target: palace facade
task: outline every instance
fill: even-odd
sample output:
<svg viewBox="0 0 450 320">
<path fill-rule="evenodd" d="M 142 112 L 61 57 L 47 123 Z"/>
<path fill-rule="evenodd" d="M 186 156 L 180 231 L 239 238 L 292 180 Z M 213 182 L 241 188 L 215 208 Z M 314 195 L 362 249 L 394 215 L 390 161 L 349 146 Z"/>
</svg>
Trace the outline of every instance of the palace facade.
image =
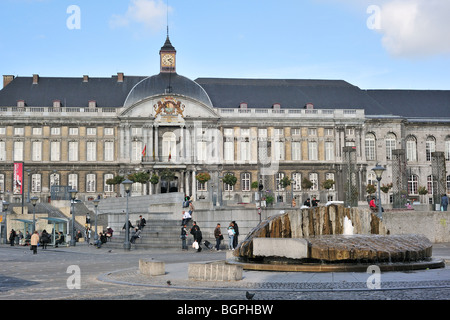
<svg viewBox="0 0 450 320">
<path fill-rule="evenodd" d="M 315 196 L 323 202 L 330 200 L 349 201 L 365 201 L 368 194 L 366 185 L 378 183 L 372 168 L 379 164 L 386 168 L 381 181 L 382 186 L 393 185 L 383 196 L 383 202 L 393 202 L 398 195 L 411 200 L 433 203 L 433 197 L 450 190 L 450 90 L 363 90 L 343 80 L 245 79 L 201 78 L 192 81 L 176 72 L 176 51 L 168 37 L 160 52 L 160 72 L 153 76 L 130 76 L 120 73 L 109 78 L 93 78 L 86 75 L 73 78 L 3 76 L 3 88 L 0 92 L 0 198 L 13 202 L 21 202 L 37 195 L 42 202 L 57 196 L 58 185 L 78 190 L 79 199 L 87 200 L 99 197 L 115 197 L 124 194 L 121 186 L 106 183 L 111 178 L 142 172 L 160 177 L 157 183 L 134 183 L 131 195 L 151 194 L 178 191 L 198 199 L 212 200 L 217 206 L 227 202 L 248 203 L 270 195 L 277 201 L 290 203 L 294 196 L 298 205 L 307 198 Z M 13 163 L 22 163 L 23 176 L 18 182 Z M 222 178 L 230 174 L 237 178 L 235 185 L 223 183 Z M 203 183 L 195 178 L 200 173 L 208 173 L 211 179 Z M 425 195 L 418 195 L 422 188 L 429 192 Z"/>
</svg>

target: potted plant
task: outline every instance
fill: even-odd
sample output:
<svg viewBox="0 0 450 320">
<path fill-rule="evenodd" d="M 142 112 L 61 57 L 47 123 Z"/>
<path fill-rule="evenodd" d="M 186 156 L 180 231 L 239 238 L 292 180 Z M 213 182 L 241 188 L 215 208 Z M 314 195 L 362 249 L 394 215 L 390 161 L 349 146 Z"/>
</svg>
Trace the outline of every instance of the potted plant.
<svg viewBox="0 0 450 320">
<path fill-rule="evenodd" d="M 223 182 L 224 183 L 232 187 L 237 183 L 237 178 L 232 174 L 228 173 L 226 174 L 225 174 L 222 180 Z M 229 198 L 230 196 L 231 191 L 229 189 Z"/>
</svg>

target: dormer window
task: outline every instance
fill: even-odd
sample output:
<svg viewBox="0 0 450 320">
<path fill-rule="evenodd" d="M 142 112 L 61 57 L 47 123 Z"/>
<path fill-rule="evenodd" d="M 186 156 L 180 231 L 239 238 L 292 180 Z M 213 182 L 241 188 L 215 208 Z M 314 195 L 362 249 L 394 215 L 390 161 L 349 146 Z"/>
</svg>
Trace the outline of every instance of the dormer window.
<svg viewBox="0 0 450 320">
<path fill-rule="evenodd" d="M 96 101 L 94 100 L 90 100 L 88 106 L 90 108 L 96 108 Z"/>
<path fill-rule="evenodd" d="M 248 104 L 244 102 L 240 103 L 240 109 L 242 109 L 246 110 L 248 106 Z"/>
<path fill-rule="evenodd" d="M 24 108 L 25 106 L 25 101 L 23 100 L 18 100 L 17 103 L 17 108 Z"/>
<path fill-rule="evenodd" d="M 273 104 L 273 109 L 276 110 L 280 110 L 281 108 L 281 104 L 277 103 Z"/>
<path fill-rule="evenodd" d="M 61 101 L 59 100 L 54 100 L 53 103 L 53 108 L 60 108 L 61 106 Z"/>
</svg>

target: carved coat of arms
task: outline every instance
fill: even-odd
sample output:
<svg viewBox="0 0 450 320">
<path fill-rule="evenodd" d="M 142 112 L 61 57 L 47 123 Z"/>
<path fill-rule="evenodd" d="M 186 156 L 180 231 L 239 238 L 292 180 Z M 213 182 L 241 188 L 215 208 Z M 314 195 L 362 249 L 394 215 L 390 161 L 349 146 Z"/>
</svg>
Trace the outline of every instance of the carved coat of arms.
<svg viewBox="0 0 450 320">
<path fill-rule="evenodd" d="M 172 117 L 179 115 L 183 118 L 184 118 L 183 111 L 184 113 L 185 105 L 178 101 L 172 97 L 165 97 L 159 101 L 154 105 L 155 115 L 155 119 L 158 115 Z"/>
</svg>

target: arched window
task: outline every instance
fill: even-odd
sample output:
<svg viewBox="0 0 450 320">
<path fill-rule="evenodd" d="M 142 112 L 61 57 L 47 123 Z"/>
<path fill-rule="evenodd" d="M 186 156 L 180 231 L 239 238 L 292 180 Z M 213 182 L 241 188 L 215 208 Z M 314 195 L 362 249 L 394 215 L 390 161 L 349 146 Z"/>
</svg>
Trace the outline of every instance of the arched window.
<svg viewBox="0 0 450 320">
<path fill-rule="evenodd" d="M 376 138 L 374 134 L 372 133 L 367 133 L 365 137 L 365 152 L 366 160 L 376 160 Z"/>
<path fill-rule="evenodd" d="M 386 144 L 386 159 L 388 160 L 392 160 L 392 151 L 395 150 L 396 146 L 396 138 L 395 134 L 391 133 L 388 133 L 386 136 L 385 140 Z"/>
<path fill-rule="evenodd" d="M 428 136 L 426 140 L 426 161 L 431 161 L 431 155 L 434 151 L 435 152 L 436 141 L 434 137 L 432 136 Z"/>
<path fill-rule="evenodd" d="M 171 132 L 165 132 L 162 137 L 162 153 L 163 161 L 174 161 L 176 158 L 176 137 L 175 133 Z M 206 152 L 206 148 L 202 145 L 198 145 L 201 150 L 199 150 L 198 154 L 199 160 L 207 160 L 202 156 L 207 153 Z"/>
<path fill-rule="evenodd" d="M 450 135 L 446 137 L 445 142 L 445 160 L 450 161 Z"/>
<path fill-rule="evenodd" d="M 406 139 L 406 157 L 407 161 L 417 161 L 417 139 L 413 136 L 408 136 Z"/>
</svg>

